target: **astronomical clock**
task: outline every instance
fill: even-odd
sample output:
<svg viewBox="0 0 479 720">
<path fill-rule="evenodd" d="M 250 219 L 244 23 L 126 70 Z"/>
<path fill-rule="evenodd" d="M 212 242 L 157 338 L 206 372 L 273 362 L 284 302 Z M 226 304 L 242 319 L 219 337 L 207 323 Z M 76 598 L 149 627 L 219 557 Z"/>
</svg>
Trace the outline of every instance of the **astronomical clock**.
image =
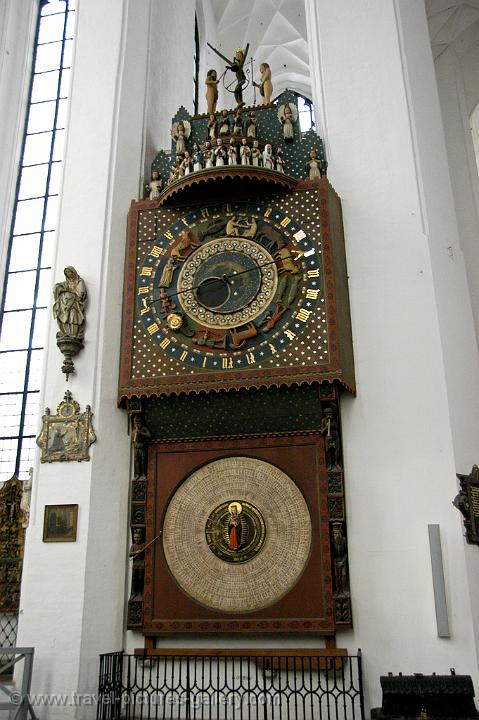
<svg viewBox="0 0 479 720">
<path fill-rule="evenodd" d="M 151 648 L 154 638 L 172 633 L 314 633 L 328 637 L 352 622 L 339 407 L 339 393 L 355 391 L 345 256 L 340 200 L 328 182 L 322 140 L 312 131 L 300 136 L 295 96 L 287 91 L 272 104 L 192 117 L 182 107 L 172 120 L 172 153 L 161 151 L 154 161 L 145 199 L 131 202 L 126 253 L 119 403 L 129 413 L 134 466 L 131 483 L 132 574 L 127 626 L 142 631 Z"/>
</svg>

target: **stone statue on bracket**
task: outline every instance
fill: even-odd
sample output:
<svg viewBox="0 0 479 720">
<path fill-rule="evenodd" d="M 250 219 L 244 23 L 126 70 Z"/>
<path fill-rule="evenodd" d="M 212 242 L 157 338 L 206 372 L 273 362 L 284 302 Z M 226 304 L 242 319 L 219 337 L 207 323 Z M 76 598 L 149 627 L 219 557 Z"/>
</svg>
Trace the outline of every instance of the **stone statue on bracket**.
<svg viewBox="0 0 479 720">
<path fill-rule="evenodd" d="M 62 370 L 66 375 L 68 380 L 69 375 L 74 372 L 74 364 L 72 358 L 76 356 L 83 347 L 83 343 L 85 327 L 85 309 L 87 301 L 87 290 L 84 282 L 74 267 L 69 266 L 64 269 L 65 281 L 59 282 L 54 285 L 54 296 L 53 315 L 59 328 L 56 335 L 57 344 L 65 359 L 62 366 Z"/>
</svg>

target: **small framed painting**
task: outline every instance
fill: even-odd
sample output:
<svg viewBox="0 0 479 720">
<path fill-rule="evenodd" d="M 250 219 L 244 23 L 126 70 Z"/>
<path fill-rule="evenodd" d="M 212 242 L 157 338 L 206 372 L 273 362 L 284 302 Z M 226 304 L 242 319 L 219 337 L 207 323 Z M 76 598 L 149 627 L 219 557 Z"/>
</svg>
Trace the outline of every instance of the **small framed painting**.
<svg viewBox="0 0 479 720">
<path fill-rule="evenodd" d="M 44 542 L 76 542 L 77 528 L 78 504 L 72 504 L 70 505 L 49 505 L 45 506 L 43 537 Z"/>
</svg>

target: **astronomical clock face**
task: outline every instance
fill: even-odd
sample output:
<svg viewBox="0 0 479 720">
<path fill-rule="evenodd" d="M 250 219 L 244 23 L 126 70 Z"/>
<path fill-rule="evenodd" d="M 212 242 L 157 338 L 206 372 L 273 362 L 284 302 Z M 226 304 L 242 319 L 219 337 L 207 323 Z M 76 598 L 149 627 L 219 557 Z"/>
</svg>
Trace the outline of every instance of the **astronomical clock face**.
<svg viewBox="0 0 479 720">
<path fill-rule="evenodd" d="M 204 371 L 230 371 L 250 368 L 280 354 L 305 331 L 317 308 L 320 294 L 321 272 L 320 257 L 314 243 L 297 220 L 272 206 L 263 204 L 238 203 L 233 206 L 221 205 L 188 213 L 158 236 L 142 260 L 137 287 L 137 310 L 150 341 L 157 346 L 158 351 L 183 364 Z"/>
</svg>

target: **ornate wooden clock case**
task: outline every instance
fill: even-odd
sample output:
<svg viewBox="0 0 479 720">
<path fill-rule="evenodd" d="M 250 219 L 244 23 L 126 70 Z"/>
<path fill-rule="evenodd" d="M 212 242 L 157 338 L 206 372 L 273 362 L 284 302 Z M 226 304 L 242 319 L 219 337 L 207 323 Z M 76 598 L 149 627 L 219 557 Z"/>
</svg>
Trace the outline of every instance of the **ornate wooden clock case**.
<svg viewBox="0 0 479 720">
<path fill-rule="evenodd" d="M 170 157 L 160 152 L 152 165 L 167 186 L 154 198 L 131 203 L 126 259 L 119 402 L 130 414 L 135 467 L 131 490 L 132 582 L 127 624 L 150 638 L 172 632 L 314 632 L 331 637 L 339 625 L 351 625 L 351 613 L 338 395 L 341 387 L 355 393 L 344 246 L 340 202 L 326 177 L 302 177 L 311 146 L 325 164 L 321 139 L 312 131 L 302 140 L 298 128 L 284 150 L 285 172 L 258 166 L 229 165 L 198 169 L 166 183 Z M 260 149 L 268 142 L 279 146 L 282 131 L 275 106 L 256 108 Z M 182 107 L 173 120 L 190 127 L 190 143 L 201 143 L 206 135 L 206 116 L 191 118 Z M 276 102 L 294 102 L 294 96 L 286 92 Z"/>
</svg>

